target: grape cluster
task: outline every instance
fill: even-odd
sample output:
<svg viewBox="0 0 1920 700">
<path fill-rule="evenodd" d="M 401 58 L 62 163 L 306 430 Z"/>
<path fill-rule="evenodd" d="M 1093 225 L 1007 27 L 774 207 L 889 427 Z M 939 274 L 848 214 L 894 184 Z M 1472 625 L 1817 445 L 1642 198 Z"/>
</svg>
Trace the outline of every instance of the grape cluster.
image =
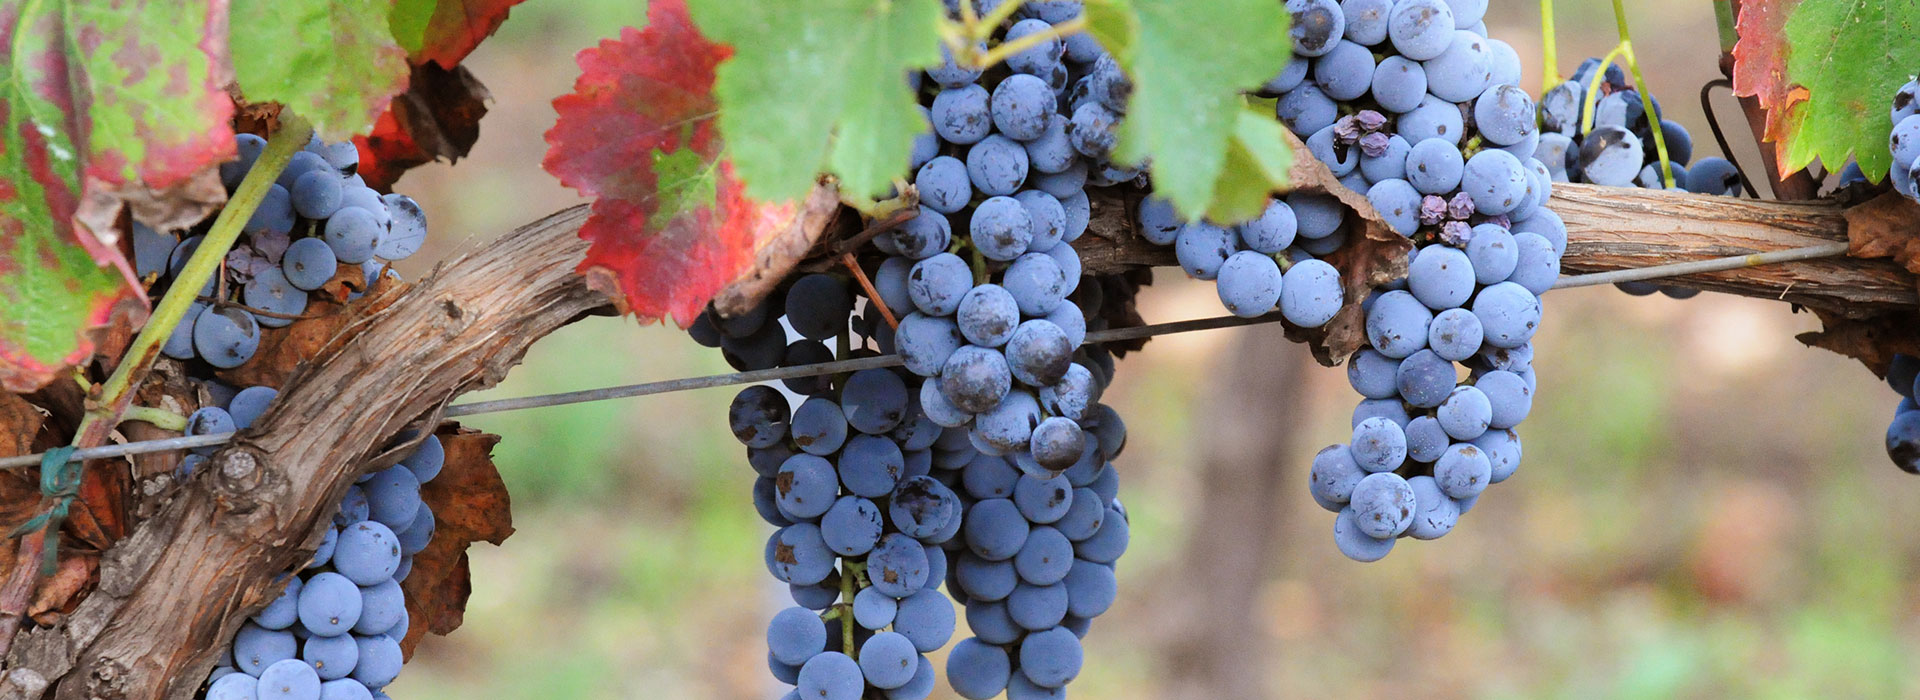
<svg viewBox="0 0 1920 700">
<path fill-rule="evenodd" d="M 1520 442 L 1513 430 L 1529 412 L 1535 385 L 1530 340 L 1542 321 L 1540 295 L 1554 284 L 1566 242 L 1565 226 L 1545 205 L 1554 179 L 1538 153 L 1542 145 L 1534 101 L 1518 86 L 1521 65 L 1511 46 L 1485 36 L 1483 0 L 1291 0 L 1293 58 L 1262 90 L 1277 97 L 1276 114 L 1348 188 L 1364 194 L 1393 230 L 1414 240 L 1408 275 L 1365 299 L 1367 346 L 1349 358 L 1348 379 L 1364 399 L 1353 414 L 1351 442 L 1326 448 L 1314 458 L 1309 489 L 1316 502 L 1335 514 L 1334 540 L 1342 552 L 1355 560 L 1374 561 L 1386 555 L 1399 537 L 1436 538 L 1448 533 L 1488 485 L 1511 477 L 1520 460 Z M 1331 237 L 1347 223 L 1337 205 L 1296 194 L 1284 201 L 1302 238 Z M 1258 221 L 1237 227 L 1241 238 L 1262 225 Z"/>
<path fill-rule="evenodd" d="M 719 349 L 734 368 L 751 370 L 897 353 L 904 367 L 790 380 L 742 390 L 730 408 L 730 424 L 756 472 L 754 502 L 763 519 L 778 528 L 767 544 L 766 565 L 788 587 L 796 605 L 777 614 L 768 628 L 769 666 L 796 698 L 925 698 L 937 676 L 926 654 L 947 645 L 957 626 L 954 600 L 964 605 L 973 636 L 955 646 L 946 670 L 952 687 L 969 698 L 1059 696 L 1081 667 L 1080 637 L 1117 594 L 1113 565 L 1125 547 L 1127 526 L 1110 460 L 1125 443 L 1120 417 L 1098 400 L 1114 371 L 1112 354 L 1083 344 L 1088 330 L 1102 328 L 1107 289 L 1130 296 L 1132 284 L 1085 276 L 1073 244 L 1089 224 L 1087 188 L 1139 183 L 1141 174 L 1106 160 L 1130 88 L 1116 63 L 1087 36 L 1043 42 L 985 73 L 947 62 L 913 78 L 928 119 L 909 164 L 920 208 L 898 227 L 877 237 L 858 274 L 871 280 L 871 292 L 837 274 L 813 273 L 782 284 L 761 306 L 729 319 L 706 311 L 689 328 L 696 342 Z M 1000 42 L 1028 36 L 1078 16 L 1079 2 L 1025 3 L 1001 33 Z"/>
<path fill-rule="evenodd" d="M 1893 159 L 1890 178 L 1896 191 L 1909 198 L 1920 201 L 1920 185 L 1915 184 L 1920 178 L 1920 80 L 1910 80 L 1897 91 L 1892 101 L 1890 116 L 1894 126 L 1890 136 L 1889 144 Z M 1858 173 L 1858 165 L 1851 164 L 1853 173 Z"/>
<path fill-rule="evenodd" d="M 1106 160 L 1131 87 L 1118 64 L 1087 36 L 1078 33 L 1068 40 L 1053 39 L 1008 57 L 1004 68 L 986 74 L 957 65 L 952 59 L 926 72 L 930 127 L 917 140 L 910 165 L 921 204 L 915 216 L 874 243 L 887 256 L 873 278 L 881 301 L 901 318 L 892 344 L 911 373 L 931 379 L 920 388 L 921 409 L 942 427 L 967 427 L 975 449 L 997 456 L 1025 453 L 1047 469 L 1064 470 L 1082 454 L 1086 439 L 1080 422 L 1097 386 L 1091 370 L 1073 363 L 1089 326 L 1084 310 L 1070 299 L 1081 285 L 1083 265 L 1072 243 L 1084 233 L 1091 213 L 1086 188 L 1136 182 L 1142 174 Z M 1079 14 L 1078 2 L 1025 5 L 1005 32 L 1004 42 L 1040 33 Z"/>
<path fill-rule="evenodd" d="M 1084 658 L 1080 640 L 1088 633 L 1092 620 L 1113 605 L 1118 590 L 1115 566 L 1130 541 L 1126 511 L 1118 498 L 1119 476 L 1111 461 L 1125 445 L 1125 427 L 1111 408 L 1097 403 L 1090 410 L 1089 431 L 1094 437 L 1075 464 L 1061 473 L 1041 468 L 1023 453 L 1007 458 L 978 453 L 955 439 L 950 459 L 936 462 L 956 467 L 945 474 L 966 501 L 964 536 L 947 545 L 957 552 L 947 580 L 949 593 L 964 606 L 971 637 L 956 643 L 946 666 L 950 686 L 964 698 L 984 700 L 1005 692 L 1009 699 L 1064 697 L 1065 685 L 1079 673 Z"/>
<path fill-rule="evenodd" d="M 1920 379 L 1920 358 L 1904 354 L 1896 354 L 1892 359 L 1887 378 L 1889 385 L 1902 397 L 1898 404 L 1886 434 L 1885 443 L 1889 457 L 1898 468 L 1909 473 L 1920 474 L 1920 404 L 1916 404 L 1916 381 Z"/>
<path fill-rule="evenodd" d="M 279 392 L 272 386 L 233 387 L 217 378 L 216 373 L 241 367 L 254 358 L 264 329 L 289 326 L 307 312 L 316 294 L 345 273 L 349 297 L 361 295 L 382 274 L 396 277 L 384 263 L 414 255 L 424 242 L 427 224 L 419 205 L 403 194 L 380 195 L 357 176 L 358 152 L 352 143 L 327 143 L 316 138 L 295 154 L 245 226 L 220 271 L 208 282 L 161 351 L 180 363 L 209 400 L 188 417 L 186 434 L 201 435 L 246 430 L 264 414 Z M 342 700 L 385 698 L 381 690 L 397 676 L 403 663 L 399 642 L 410 624 L 400 583 L 410 573 L 413 555 L 426 547 L 435 533 L 435 517 L 420 496 L 420 487 L 444 467 L 444 446 L 430 435 L 401 464 L 363 476 L 350 487 L 311 562 L 286 576 L 283 595 L 242 625 L 211 675 L 204 697 L 216 700 L 279 698 Z M 132 238 L 134 268 L 156 296 L 172 284 L 203 240 L 211 219 L 181 237 L 135 223 Z M 238 159 L 220 166 L 221 179 L 230 193 L 240 185 L 266 144 L 258 135 L 237 135 Z M 190 479 L 218 448 L 202 447 L 183 457 L 175 476 Z"/>
<path fill-rule="evenodd" d="M 1580 182 L 1608 186 L 1664 189 L 1722 196 L 1739 196 L 1743 186 L 1738 169 L 1726 158 L 1708 157 L 1692 161 L 1694 147 L 1690 132 L 1680 123 L 1662 117 L 1658 99 L 1650 99 L 1656 112 L 1651 118 L 1620 64 L 1607 63 L 1596 89 L 1593 82 L 1601 67 L 1601 59 L 1589 57 L 1578 68 L 1572 77 L 1543 94 L 1538 110 L 1542 131 L 1538 158 L 1547 165 L 1555 182 Z M 1680 300 L 1698 296 L 1699 290 L 1640 281 L 1616 283 L 1615 287 L 1637 297 L 1658 293 Z M 1668 189 L 1653 134 L 1655 126 L 1661 130 L 1675 187 Z M 1591 129 L 1582 129 L 1584 104 L 1589 88 L 1598 90 Z"/>
<path fill-rule="evenodd" d="M 209 700 L 299 699 L 312 700 L 368 700 L 388 697 L 380 690 L 397 678 L 404 661 L 400 644 L 411 624 L 400 584 L 412 570 L 413 556 L 426 548 L 436 530 L 433 512 L 420 498 L 421 485 L 437 477 L 445 463 L 444 447 L 437 436 L 428 436 L 414 452 L 393 467 L 364 475 L 349 489 L 311 562 L 287 576 L 284 593 L 241 626 L 211 677 L 205 697 Z M 240 397 L 265 387 L 255 387 L 240 392 Z M 259 405 L 272 398 L 263 393 Z"/>
<path fill-rule="evenodd" d="M 916 410 L 906 379 L 889 368 L 855 372 L 839 382 L 818 381 L 788 388 L 807 397 L 794 409 L 781 392 L 769 386 L 751 386 L 739 393 L 728 409 L 732 432 L 749 450 L 749 463 L 759 474 L 752 493 L 761 516 L 779 529 L 767 541 L 765 563 L 772 576 L 787 584 L 796 605 L 777 614 L 768 626 L 769 665 L 777 679 L 796 686 L 797 697 L 860 698 L 871 688 L 890 698 L 925 698 L 936 682 L 931 662 L 923 655 L 943 647 L 954 632 L 956 620 L 951 602 L 937 589 L 948 565 L 941 545 L 961 532 L 962 501 L 946 484 L 933 477 L 935 444 L 944 431 Z M 797 300 L 823 289 L 808 280 L 838 281 L 821 275 L 804 278 L 788 292 L 790 326 L 807 325 Z M 842 329 L 848 321 L 844 309 L 838 316 Z"/>
<path fill-rule="evenodd" d="M 356 173 L 358 155 L 353 143 L 325 143 L 316 138 L 293 157 L 244 226 L 243 233 L 227 255 L 222 273 L 211 277 L 162 349 L 164 355 L 183 361 L 199 360 L 217 370 L 237 368 L 251 359 L 258 348 L 263 329 L 289 326 L 309 309 L 310 296 L 333 280 L 342 265 L 358 266 L 363 276 L 352 288 L 370 287 L 385 268 L 384 262 L 410 257 L 423 245 L 427 230 L 424 213 L 415 201 L 402 194 L 383 195 L 366 186 Z M 185 239 L 135 223 L 132 237 L 136 275 L 156 282 L 155 293 L 177 276 L 204 239 L 204 231 L 191 232 Z M 221 165 L 220 174 L 229 191 L 236 189 L 264 148 L 265 140 L 244 132 L 236 137 L 239 159 Z"/>
<path fill-rule="evenodd" d="M 843 376 L 786 379 L 783 392 L 767 384 L 739 391 L 729 408 L 730 429 L 747 450 L 748 464 L 757 472 L 752 499 L 762 518 L 777 529 L 768 540 L 764 561 L 773 577 L 787 584 L 795 605 L 778 613 L 768 626 L 769 664 L 776 679 L 796 686 L 790 697 L 915 699 L 928 697 L 937 678 L 926 655 L 947 645 L 957 626 L 953 603 L 939 588 L 958 591 L 978 567 L 1002 567 L 1013 589 L 1016 560 L 1061 606 L 1046 630 L 1065 622 L 1068 587 L 1092 588 L 1075 608 L 1088 617 L 1100 610 L 1088 596 L 1113 596 L 1111 567 L 1084 573 L 1073 543 L 1103 532 L 1108 547 L 1098 556 L 1110 565 L 1125 542 L 1124 517 L 1107 518 L 1104 504 L 1117 502 L 1117 473 L 1094 460 L 1102 437 L 1117 452 L 1125 429 L 1105 405 L 1087 405 L 1089 442 L 1072 469 L 1054 473 L 1039 467 L 1025 449 L 1007 457 L 982 455 L 967 427 L 940 427 L 920 405 L 926 386 L 939 381 L 895 369 L 867 369 Z M 801 276 L 751 312 L 729 320 L 705 313 L 691 327 L 696 342 L 721 349 L 736 368 L 753 369 L 871 356 L 892 343 L 893 333 L 870 299 L 862 299 L 839 277 L 819 273 Z M 1039 522 L 1059 521 L 1079 482 L 1105 489 L 1082 496 L 1092 527 L 1073 530 L 1074 540 L 1049 526 L 1029 537 L 1028 522 L 1012 502 L 1018 481 L 1021 503 L 1030 503 Z M 994 643 L 970 639 L 957 648 L 978 655 L 985 646 L 1001 651 L 1002 666 L 1012 668 L 1004 643 L 1019 651 L 1025 636 L 1000 634 Z M 973 545 L 979 539 L 969 521 L 1019 528 L 996 531 L 991 565 Z M 954 682 L 980 689 L 993 675 L 976 664 L 949 668 Z M 1066 662 L 1057 642 L 1034 642 L 1030 668 Z M 1009 517 L 993 517 L 989 501 L 1005 502 Z M 1003 669 L 992 695 L 1014 683 Z M 843 353 L 827 348 L 826 340 L 842 341 Z M 1057 687 L 1060 676 L 1039 674 Z M 1079 667 L 1074 636 L 1073 671 Z"/>
</svg>

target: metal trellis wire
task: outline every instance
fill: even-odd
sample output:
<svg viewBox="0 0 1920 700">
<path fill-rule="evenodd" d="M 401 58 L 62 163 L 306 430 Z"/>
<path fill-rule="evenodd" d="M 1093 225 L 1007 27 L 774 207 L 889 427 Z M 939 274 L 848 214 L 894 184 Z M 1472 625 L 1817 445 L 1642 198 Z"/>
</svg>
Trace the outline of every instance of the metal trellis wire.
<svg viewBox="0 0 1920 700">
<path fill-rule="evenodd" d="M 902 365 L 898 355 L 884 355 L 762 370 L 684 378 L 587 390 L 464 403 L 448 407 L 443 415 L 452 418 L 668 393 L 807 377 Z M 1642 281 L 1844 255 L 1849 247 L 1844 241 L 1814 246 L 1582 275 L 1561 277 L 1552 289 L 1561 289 L 1623 282 Z M 1270 323 L 1282 320 L 1278 312 L 1252 318 L 1224 316 L 1088 332 L 1085 341 L 1089 345 L 1190 332 Z M 232 432 L 106 445 L 73 451 L 68 460 L 78 461 L 216 446 L 232 440 Z M 40 465 L 45 453 L 0 458 L 0 470 Z"/>
</svg>

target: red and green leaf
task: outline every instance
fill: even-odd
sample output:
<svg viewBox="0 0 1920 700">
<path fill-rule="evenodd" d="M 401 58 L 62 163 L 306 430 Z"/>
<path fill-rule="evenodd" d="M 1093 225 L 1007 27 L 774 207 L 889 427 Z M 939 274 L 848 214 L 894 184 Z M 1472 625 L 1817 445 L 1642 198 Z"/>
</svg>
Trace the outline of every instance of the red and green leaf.
<svg viewBox="0 0 1920 700">
<path fill-rule="evenodd" d="M 390 26 L 393 35 L 414 64 L 434 62 L 450 71 L 506 20 L 511 8 L 525 0 L 395 0 L 390 16 Z"/>
<path fill-rule="evenodd" d="M 0 384 L 13 391 L 37 389 L 63 368 L 81 362 L 94 350 L 93 334 L 120 312 L 140 313 L 142 296 L 118 247 L 120 214 L 130 204 L 144 220 L 159 223 L 196 219 L 225 196 L 211 172 L 214 165 L 232 155 L 231 102 L 221 88 L 225 5 L 207 0 L 151 0 L 114 3 L 101 0 L 0 1 L 0 54 L 10 57 L 0 84 L 0 271 Z"/>
<path fill-rule="evenodd" d="M 545 136 L 550 146 L 543 166 L 567 185 L 596 200 L 580 235 L 592 244 L 580 271 L 602 280 L 610 279 L 617 299 L 644 322 L 671 316 L 683 326 L 689 324 L 715 293 L 750 270 L 759 251 L 797 216 L 792 202 L 768 203 L 749 198 L 724 153 L 716 118 L 718 107 L 713 90 L 716 68 L 732 51 L 703 37 L 690 23 L 684 0 L 659 0 L 651 5 L 646 30 L 625 29 L 619 37 L 580 52 L 576 59 L 582 70 L 572 93 L 553 100 L 559 121 Z"/>
<path fill-rule="evenodd" d="M 1774 143 L 1782 176 L 1804 168 L 1818 158 L 1835 169 L 1851 156 L 1866 175 L 1878 180 L 1892 164 L 1887 139 L 1892 126 L 1888 117 L 1893 93 L 1911 77 L 1912 66 L 1920 65 L 1920 43 L 1912 39 L 1920 29 L 1920 0 L 1749 0 L 1742 5 L 1739 20 L 1740 43 L 1735 48 L 1734 82 L 1737 94 L 1756 97 L 1767 111 L 1766 138 Z"/>
<path fill-rule="evenodd" d="M 359 173 L 371 187 L 386 189 L 411 168 L 441 159 L 455 161 L 467 155 L 478 136 L 478 121 L 487 111 L 488 90 L 459 63 L 507 19 L 510 9 L 524 0 L 395 0 L 388 20 L 396 42 L 407 51 L 412 73 L 406 92 L 396 97 L 375 121 L 370 133 L 354 139 L 360 151 Z"/>
<path fill-rule="evenodd" d="M 232 58 L 234 74 L 247 100 L 255 102 L 278 101 L 311 122 L 322 139 L 339 140 L 368 132 L 393 97 L 407 88 L 406 51 L 397 44 L 389 26 L 390 0 L 231 0 Z"/>
</svg>

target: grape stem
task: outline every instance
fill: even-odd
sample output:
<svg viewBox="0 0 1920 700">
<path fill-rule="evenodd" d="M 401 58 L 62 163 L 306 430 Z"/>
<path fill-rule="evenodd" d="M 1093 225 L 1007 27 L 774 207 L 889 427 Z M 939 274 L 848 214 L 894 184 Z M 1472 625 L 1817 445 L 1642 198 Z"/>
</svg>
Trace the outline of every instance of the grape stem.
<svg viewBox="0 0 1920 700">
<path fill-rule="evenodd" d="M 148 407 L 135 405 L 127 408 L 121 417 L 121 422 L 134 421 L 148 422 L 162 429 L 177 432 L 184 432 L 188 422 L 187 417 L 156 407 Z M 83 372 L 76 368 L 73 378 L 83 393 L 90 393 L 94 385 L 85 377 Z"/>
<path fill-rule="evenodd" d="M 870 279 L 859 265 L 851 252 L 842 252 L 841 261 L 866 293 L 871 301 L 879 311 L 889 327 L 898 330 L 899 323 L 895 315 L 878 292 Z"/>
<path fill-rule="evenodd" d="M 122 422 L 131 421 L 141 421 L 149 423 L 161 429 L 176 432 L 182 432 L 186 430 L 188 422 L 187 418 L 176 413 L 156 407 L 140 406 L 129 406 L 123 413 L 121 418 Z"/>
<path fill-rule="evenodd" d="M 1623 0 L 1612 0 L 1613 8 L 1626 66 L 1631 74 L 1645 114 L 1650 121 L 1649 126 L 1655 145 L 1665 187 L 1672 188 L 1676 186 L 1669 155 L 1664 139 L 1664 127 L 1655 107 L 1632 47 L 1628 22 Z"/>
<path fill-rule="evenodd" d="M 976 42 L 988 40 L 994 31 L 1024 5 L 1025 0 L 1009 0 L 1002 2 L 986 15 L 980 18 L 969 26 L 969 33 Z"/>
<path fill-rule="evenodd" d="M 855 644 L 855 620 L 853 614 L 842 615 L 841 625 L 843 653 L 856 661 L 858 660 L 857 650 Z M 853 562 L 843 560 L 842 568 L 841 593 L 842 599 L 850 606 L 857 592 L 857 575 L 855 571 Z"/>
<path fill-rule="evenodd" d="M 1583 133 L 1591 131 L 1600 89 L 1605 80 L 1606 69 L 1622 56 L 1623 51 L 1626 47 L 1622 45 L 1617 46 L 1602 59 L 1601 63 L 1597 66 L 1583 97 L 1582 117 L 1580 131 Z"/>
<path fill-rule="evenodd" d="M 1584 97 L 1581 132 L 1589 132 L 1592 128 L 1600 87 L 1604 82 L 1606 69 L 1618 58 L 1631 74 L 1645 114 L 1651 119 L 1650 128 L 1655 145 L 1665 187 L 1672 188 L 1676 185 L 1661 125 L 1643 77 L 1635 59 L 1629 39 L 1624 38 L 1627 30 L 1623 15 L 1619 15 L 1619 25 L 1623 38 L 1621 42 L 1598 66 Z M 1613 0 L 1617 12 L 1621 12 L 1621 0 Z"/>
<path fill-rule="evenodd" d="M 1557 67 L 1557 48 L 1553 0 L 1540 0 L 1543 46 L 1543 95 L 1562 82 Z"/>
<path fill-rule="evenodd" d="M 275 180 L 294 154 L 308 142 L 312 130 L 306 121 L 292 114 L 284 114 L 280 131 L 272 135 L 256 162 L 162 299 L 146 325 L 135 338 L 120 363 L 91 399 L 95 408 L 88 411 L 76 432 L 75 446 L 84 446 L 90 427 L 118 424 L 116 418 L 126 409 L 136 377 L 143 377 L 157 356 L 159 348 L 172 334 L 198 296 L 198 292 L 222 265 L 228 252 Z"/>
<path fill-rule="evenodd" d="M 1087 23 L 1084 15 L 1062 23 L 1053 25 L 1047 30 L 1028 35 L 1008 42 L 1003 42 L 986 53 L 973 67 L 980 70 L 985 70 L 1000 63 L 1012 55 L 1049 41 L 1060 39 L 1085 30 Z"/>
</svg>

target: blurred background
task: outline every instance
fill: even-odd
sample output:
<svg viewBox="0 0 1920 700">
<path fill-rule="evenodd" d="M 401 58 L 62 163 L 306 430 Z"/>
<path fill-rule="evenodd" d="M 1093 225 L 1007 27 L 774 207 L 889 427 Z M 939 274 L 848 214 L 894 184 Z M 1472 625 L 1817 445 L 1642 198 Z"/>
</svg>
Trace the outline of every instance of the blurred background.
<svg viewBox="0 0 1920 700">
<path fill-rule="evenodd" d="M 1898 396 L 1856 363 L 1794 341 L 1818 322 L 1779 303 L 1708 294 L 1689 301 L 1632 297 L 1603 287 L 1554 292 L 1538 346 L 1539 400 L 1524 427 L 1525 463 L 1444 540 L 1405 543 L 1384 561 L 1366 566 L 1343 559 L 1331 542 L 1332 516 L 1313 505 L 1304 486 L 1311 454 L 1344 437 L 1355 400 L 1341 370 L 1320 368 L 1274 328 L 1226 330 L 1160 338 L 1121 364 L 1121 378 L 1107 396 L 1131 425 L 1131 444 L 1118 462 L 1134 527 L 1117 608 L 1094 623 L 1085 672 L 1071 689 L 1076 698 L 1920 698 L 1920 584 L 1916 584 L 1920 480 L 1896 471 L 1880 444 Z M 790 602 L 760 564 L 766 527 L 749 501 L 752 475 L 724 423 L 730 388 L 480 417 L 470 424 L 505 436 L 495 456 L 513 496 L 518 533 L 503 546 L 472 549 L 474 588 L 463 629 L 425 644 L 391 692 L 397 698 L 776 698 L 781 692 L 764 667 L 765 618 Z M 577 73 L 572 53 L 645 19 L 634 0 L 530 0 L 465 63 L 495 96 L 471 158 L 417 169 L 397 186 L 423 203 L 432 222 L 431 248 L 401 267 L 410 276 L 579 199 L 540 168 L 554 97 L 569 91 Z M 726 372 L 722 359 L 673 330 L 596 317 L 540 342 L 491 398 Z M 1717 154 L 1696 95 L 1719 71 L 1711 2 L 1636 0 L 1626 3 L 1645 73 L 1668 115 L 1690 127 L 1701 155 Z M 1559 2 L 1559 71 L 1607 51 L 1616 39 L 1607 2 Z M 1163 268 L 1141 303 L 1151 323 L 1219 314 L 1212 289 Z M 1539 93 L 1541 35 L 1536 2 L 1494 0 L 1488 27 L 1526 60 L 1528 91 Z M 1745 164 L 1759 162 L 1733 101 L 1720 89 L 1715 101 Z"/>
</svg>

